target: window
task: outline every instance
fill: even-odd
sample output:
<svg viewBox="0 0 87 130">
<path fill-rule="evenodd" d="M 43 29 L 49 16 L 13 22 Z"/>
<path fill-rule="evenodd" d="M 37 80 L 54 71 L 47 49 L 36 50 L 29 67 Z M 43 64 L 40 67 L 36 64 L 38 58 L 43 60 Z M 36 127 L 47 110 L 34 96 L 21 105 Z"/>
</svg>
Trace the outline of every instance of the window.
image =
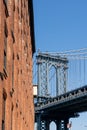
<svg viewBox="0 0 87 130">
<path fill-rule="evenodd" d="M 4 1 L 7 6 L 7 1 L 9 0 L 4 0 Z"/>
<path fill-rule="evenodd" d="M 15 11 L 15 2 L 14 0 L 13 7 L 13 11 Z"/>
<path fill-rule="evenodd" d="M 4 32 L 6 37 L 8 37 L 8 33 L 7 24 L 5 20 L 4 25 Z"/>
<path fill-rule="evenodd" d="M 5 130 L 5 111 L 6 101 L 7 95 L 4 89 L 3 90 L 3 95 L 2 108 L 2 130 Z"/>
<path fill-rule="evenodd" d="M 3 119 L 2 122 L 2 130 L 5 130 L 4 121 Z"/>
<path fill-rule="evenodd" d="M 13 53 L 12 66 L 12 88 L 14 88 L 14 53 Z"/>
<path fill-rule="evenodd" d="M 8 0 L 3 0 L 5 7 L 5 12 L 7 18 L 9 15 L 7 6 L 8 2 Z"/>
<path fill-rule="evenodd" d="M 7 60 L 7 38 L 5 36 L 4 43 L 4 67 L 6 70 Z"/>
<path fill-rule="evenodd" d="M 13 30 L 11 30 L 12 40 L 13 38 L 13 43 L 15 43 L 15 39 Z"/>
<path fill-rule="evenodd" d="M 7 55 L 6 57 L 7 53 L 7 41 L 8 31 L 6 21 L 4 23 L 4 67 L 6 70 L 6 66 L 7 62 L 6 64 L 7 60 Z"/>
</svg>

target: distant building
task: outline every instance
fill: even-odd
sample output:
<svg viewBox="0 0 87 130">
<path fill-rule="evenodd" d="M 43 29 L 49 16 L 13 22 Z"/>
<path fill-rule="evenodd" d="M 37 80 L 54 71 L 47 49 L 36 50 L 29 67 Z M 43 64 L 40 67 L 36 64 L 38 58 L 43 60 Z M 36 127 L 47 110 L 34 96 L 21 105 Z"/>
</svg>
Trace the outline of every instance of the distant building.
<svg viewBox="0 0 87 130">
<path fill-rule="evenodd" d="M 33 11 L 32 0 L 0 0 L 0 130 L 33 130 L 34 128 L 34 110 L 33 97 L 32 76 L 32 58 L 33 54 L 35 51 L 34 32 L 33 19 Z"/>
</svg>

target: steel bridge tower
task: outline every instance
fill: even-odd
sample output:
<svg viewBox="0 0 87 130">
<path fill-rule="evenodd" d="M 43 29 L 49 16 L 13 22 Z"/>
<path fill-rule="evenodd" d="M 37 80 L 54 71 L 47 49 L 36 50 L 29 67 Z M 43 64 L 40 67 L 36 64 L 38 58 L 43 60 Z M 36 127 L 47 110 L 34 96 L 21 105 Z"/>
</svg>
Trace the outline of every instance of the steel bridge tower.
<svg viewBox="0 0 87 130">
<path fill-rule="evenodd" d="M 53 98 L 51 94 L 49 94 L 50 82 L 49 77 L 49 73 L 51 69 L 52 65 L 55 68 L 56 82 L 54 86 L 56 87 L 55 90 L 56 92 L 55 96 L 58 96 L 62 94 L 66 93 L 67 89 L 67 77 L 68 71 L 67 73 L 68 65 L 68 61 L 66 57 L 62 57 L 58 55 L 55 55 L 57 56 L 50 54 L 46 53 L 42 53 L 40 51 L 36 57 L 37 61 L 37 65 L 38 69 L 37 68 L 38 76 L 38 87 L 37 91 L 38 89 L 37 98 L 37 103 L 41 103 L 42 102 L 47 100 L 45 99 Z M 50 118 L 50 121 L 46 120 L 43 120 L 41 117 L 41 113 L 43 112 L 39 112 L 36 117 L 37 127 L 38 130 L 49 130 L 49 125 L 51 120 Z M 62 129 L 61 127 L 61 123 L 60 123 L 56 121 L 57 129 L 58 130 Z M 64 129 L 66 130 L 68 128 Z"/>
<path fill-rule="evenodd" d="M 41 53 L 39 52 L 37 56 L 36 55 L 38 70 L 38 97 L 46 98 L 51 97 L 53 96 L 49 94 L 50 83 L 49 78 L 49 73 L 52 66 L 54 66 L 56 75 L 56 89 L 55 87 L 56 95 L 54 96 L 57 96 L 66 92 L 67 90 L 67 75 L 68 71 L 67 73 L 68 65 L 67 67 L 68 62 L 67 58 L 63 57 L 58 56 L 60 55 L 55 56 L 51 54 L 45 53 Z M 61 91 L 62 89 L 62 93 Z"/>
</svg>

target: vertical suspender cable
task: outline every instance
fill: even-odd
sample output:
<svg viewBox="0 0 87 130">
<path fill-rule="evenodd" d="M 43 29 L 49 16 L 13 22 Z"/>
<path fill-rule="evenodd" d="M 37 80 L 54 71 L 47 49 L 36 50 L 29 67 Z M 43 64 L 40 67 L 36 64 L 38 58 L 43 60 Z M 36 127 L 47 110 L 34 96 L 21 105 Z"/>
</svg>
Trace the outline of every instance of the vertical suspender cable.
<svg viewBox="0 0 87 130">
<path fill-rule="evenodd" d="M 82 72 L 81 74 L 81 60 L 79 55 L 79 73 L 78 78 L 79 76 L 79 81 L 80 85 L 79 83 L 80 87 L 82 83 L 81 76 Z"/>
<path fill-rule="evenodd" d="M 85 83 L 85 55 L 84 57 L 84 85 Z"/>
</svg>

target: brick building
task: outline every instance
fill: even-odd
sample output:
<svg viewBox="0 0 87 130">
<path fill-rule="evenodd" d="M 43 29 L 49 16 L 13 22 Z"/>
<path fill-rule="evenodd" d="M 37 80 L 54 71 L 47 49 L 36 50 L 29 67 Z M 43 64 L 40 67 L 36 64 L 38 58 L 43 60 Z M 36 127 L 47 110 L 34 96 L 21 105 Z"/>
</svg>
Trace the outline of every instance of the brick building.
<svg viewBox="0 0 87 130">
<path fill-rule="evenodd" d="M 33 11 L 32 0 L 0 0 L 0 130 L 33 130 L 34 128 L 34 106 L 33 101 L 32 74 L 32 58 L 33 54 L 35 51 L 34 32 L 33 21 Z"/>
</svg>

